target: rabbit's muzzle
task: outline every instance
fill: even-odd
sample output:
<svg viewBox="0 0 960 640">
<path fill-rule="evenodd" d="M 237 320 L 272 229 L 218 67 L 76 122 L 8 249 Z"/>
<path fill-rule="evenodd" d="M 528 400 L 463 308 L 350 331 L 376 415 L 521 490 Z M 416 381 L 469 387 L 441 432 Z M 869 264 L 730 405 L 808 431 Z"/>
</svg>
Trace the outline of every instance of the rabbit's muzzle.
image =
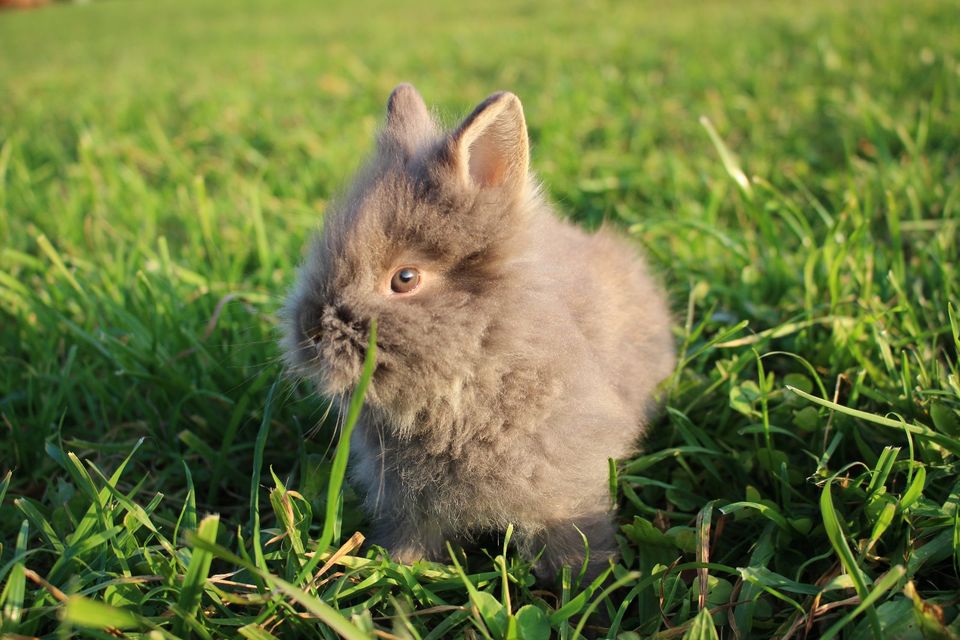
<svg viewBox="0 0 960 640">
<path fill-rule="evenodd" d="M 369 335 L 369 321 L 361 318 L 351 310 L 342 304 L 334 304 L 325 307 L 321 314 L 319 326 L 308 333 L 319 364 L 322 385 L 327 393 L 334 394 L 341 393 L 359 380 Z"/>
</svg>

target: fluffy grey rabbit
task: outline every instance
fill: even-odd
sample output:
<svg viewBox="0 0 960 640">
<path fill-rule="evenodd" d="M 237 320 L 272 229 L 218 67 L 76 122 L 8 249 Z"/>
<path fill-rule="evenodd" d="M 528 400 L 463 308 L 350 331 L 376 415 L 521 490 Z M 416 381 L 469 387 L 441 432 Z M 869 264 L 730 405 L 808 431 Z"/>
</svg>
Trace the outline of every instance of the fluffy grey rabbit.
<svg viewBox="0 0 960 640">
<path fill-rule="evenodd" d="M 372 318 L 378 321 L 378 358 L 361 417 L 352 439 L 351 480 L 366 492 L 365 506 L 375 524 L 371 538 L 399 562 L 446 559 L 445 540 L 465 541 L 479 531 L 502 530 L 513 523 L 521 551 L 531 559 L 544 550 L 535 569 L 542 580 L 551 581 L 564 564 L 578 572 L 586 556 L 581 531 L 589 543 L 588 573 L 595 576 L 615 554 L 613 514 L 608 488 L 608 459 L 629 456 L 656 407 L 655 389 L 675 366 L 666 294 L 649 274 L 635 247 L 605 229 L 592 235 L 556 217 L 529 168 L 527 131 L 520 100 L 508 91 L 487 97 L 453 132 L 441 131 L 414 87 L 403 83 L 392 92 L 374 155 L 325 218 L 286 304 L 284 349 L 294 371 L 315 378 L 322 393 L 341 398 L 358 382 Z"/>
</svg>

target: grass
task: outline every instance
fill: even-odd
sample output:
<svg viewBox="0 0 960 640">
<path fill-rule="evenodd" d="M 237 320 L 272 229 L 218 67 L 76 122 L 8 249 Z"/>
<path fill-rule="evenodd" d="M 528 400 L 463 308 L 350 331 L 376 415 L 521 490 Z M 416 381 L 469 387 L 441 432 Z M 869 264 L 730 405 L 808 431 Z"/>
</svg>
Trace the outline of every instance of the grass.
<svg viewBox="0 0 960 640">
<path fill-rule="evenodd" d="M 62 637 L 249 637 L 573 638 L 580 633 L 621 638 L 955 638 L 960 636 L 960 53 L 955 4 L 948 1 L 631 3 L 481 2 L 469 14 L 432 0 L 404 9 L 394 4 L 169 0 L 54 5 L 37 11 L 0 14 L 0 562 L 0 635 Z M 496 88 L 511 88 L 524 100 L 537 170 L 563 211 L 589 227 L 608 219 L 642 244 L 668 282 L 675 304 L 681 361 L 666 387 L 666 409 L 638 456 L 619 465 L 610 480 L 621 506 L 621 561 L 604 591 L 568 576 L 557 595 L 539 590 L 505 534 L 479 549 L 454 550 L 451 565 L 398 565 L 358 550 L 364 521 L 350 488 L 339 491 L 342 456 L 324 401 L 281 377 L 274 317 L 308 234 L 370 144 L 390 88 L 409 79 L 452 121 Z"/>
</svg>

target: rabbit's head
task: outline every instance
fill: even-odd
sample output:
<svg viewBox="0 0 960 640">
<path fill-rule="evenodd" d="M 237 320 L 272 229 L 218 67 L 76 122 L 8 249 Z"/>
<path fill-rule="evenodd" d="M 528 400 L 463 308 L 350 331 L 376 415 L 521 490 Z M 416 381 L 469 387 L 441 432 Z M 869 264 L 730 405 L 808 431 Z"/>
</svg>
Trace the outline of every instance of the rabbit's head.
<svg viewBox="0 0 960 640">
<path fill-rule="evenodd" d="M 400 84 L 389 97 L 386 120 L 373 155 L 349 189 L 325 216 L 322 233 L 315 239 L 284 310 L 286 359 L 296 372 L 317 379 L 321 390 L 331 396 L 341 395 L 359 380 L 372 318 L 378 321 L 378 359 L 367 401 L 395 415 L 415 413 L 426 398 L 441 395 L 468 375 L 471 363 L 489 347 L 488 327 L 504 315 L 503 289 L 518 286 L 510 272 L 521 262 L 530 211 L 539 195 L 529 172 L 527 134 L 521 103 L 512 93 L 492 94 L 452 132 L 441 131 L 413 86 Z"/>
</svg>

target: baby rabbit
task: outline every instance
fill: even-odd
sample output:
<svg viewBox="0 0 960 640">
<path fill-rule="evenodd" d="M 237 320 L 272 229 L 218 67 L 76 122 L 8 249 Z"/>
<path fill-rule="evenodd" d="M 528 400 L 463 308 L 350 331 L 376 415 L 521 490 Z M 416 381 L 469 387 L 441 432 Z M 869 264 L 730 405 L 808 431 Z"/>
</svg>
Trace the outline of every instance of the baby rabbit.
<svg viewBox="0 0 960 640">
<path fill-rule="evenodd" d="M 608 459 L 629 456 L 657 405 L 654 388 L 673 370 L 675 358 L 666 295 L 647 271 L 634 246 L 606 230 L 591 235 L 555 216 L 529 168 L 527 131 L 520 100 L 508 91 L 487 97 L 453 132 L 442 132 L 414 87 L 402 83 L 392 93 L 373 157 L 327 216 L 285 305 L 283 345 L 288 363 L 298 372 L 315 378 L 322 393 L 342 398 L 359 379 L 372 318 L 378 320 L 377 363 L 351 443 L 351 480 L 366 492 L 365 505 L 375 525 L 371 538 L 399 562 L 446 559 L 445 540 L 466 541 L 475 533 L 514 526 L 520 551 L 531 559 L 544 551 L 535 568 L 540 580 L 551 581 L 564 564 L 579 572 L 586 555 L 581 532 L 589 542 L 588 576 L 597 575 L 615 554 L 612 506 L 608 490 Z"/>
</svg>

